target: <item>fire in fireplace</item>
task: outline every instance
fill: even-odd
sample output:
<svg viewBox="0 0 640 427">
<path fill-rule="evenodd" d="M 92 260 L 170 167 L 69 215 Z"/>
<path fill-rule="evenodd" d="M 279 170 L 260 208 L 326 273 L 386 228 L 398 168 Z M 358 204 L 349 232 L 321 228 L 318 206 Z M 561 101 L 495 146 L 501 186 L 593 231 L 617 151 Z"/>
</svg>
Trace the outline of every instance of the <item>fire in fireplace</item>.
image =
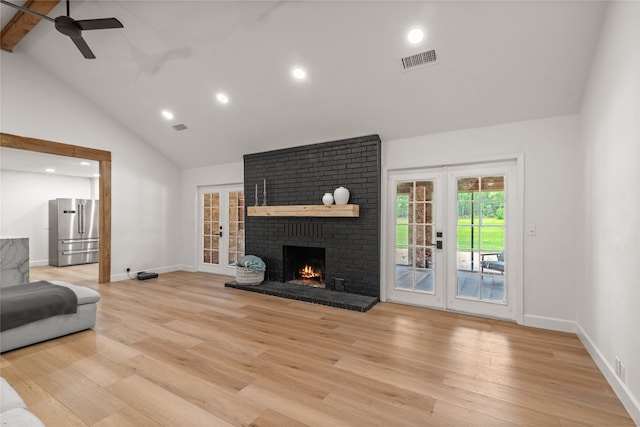
<svg viewBox="0 0 640 427">
<path fill-rule="evenodd" d="M 302 280 L 309 281 L 318 281 L 322 282 L 322 272 L 316 269 L 312 266 L 307 264 L 299 269 L 298 275 Z"/>
<path fill-rule="evenodd" d="M 284 282 L 324 288 L 323 276 L 325 265 L 325 248 L 292 246 L 283 246 L 284 274 Z"/>
</svg>

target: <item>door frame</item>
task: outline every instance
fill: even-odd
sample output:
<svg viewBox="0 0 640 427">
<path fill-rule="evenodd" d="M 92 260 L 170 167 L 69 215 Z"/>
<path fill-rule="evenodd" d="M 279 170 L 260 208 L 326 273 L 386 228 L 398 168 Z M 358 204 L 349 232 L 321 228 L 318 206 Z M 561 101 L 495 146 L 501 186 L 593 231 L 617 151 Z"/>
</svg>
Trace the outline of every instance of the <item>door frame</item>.
<svg viewBox="0 0 640 427">
<path fill-rule="evenodd" d="M 0 133 L 0 146 L 28 151 L 98 161 L 100 177 L 98 181 L 99 189 L 99 221 L 100 239 L 99 252 L 98 283 L 109 283 L 111 279 L 111 152 L 85 147 L 26 137 L 4 133 Z"/>
<path fill-rule="evenodd" d="M 390 228 L 391 220 L 390 215 L 392 211 L 389 207 L 395 192 L 393 188 L 389 188 L 389 174 L 394 173 L 411 173 L 429 169 L 464 166 L 470 166 L 508 161 L 516 161 L 516 185 L 515 210 L 513 222 L 514 235 L 514 245 L 510 254 L 514 267 L 510 274 L 512 290 L 515 294 L 514 320 L 519 324 L 524 324 L 524 211 L 525 189 L 525 153 L 509 153 L 503 155 L 481 156 L 471 158 L 431 164 L 428 162 L 413 166 L 394 168 L 382 168 L 381 179 L 382 186 L 381 191 L 381 198 L 382 202 L 381 217 L 380 276 L 384 282 L 380 285 L 380 301 L 388 302 L 387 281 L 390 277 L 389 252 L 394 246 Z"/>
<path fill-rule="evenodd" d="M 231 276 L 235 275 L 235 268 L 228 265 L 223 266 L 219 264 L 220 272 L 214 272 L 201 269 L 203 265 L 202 258 L 202 237 L 204 233 L 203 228 L 203 220 L 201 208 L 201 190 L 210 189 L 215 192 L 223 192 L 227 193 L 235 191 L 240 191 L 244 192 L 244 185 L 241 181 L 236 183 L 213 184 L 207 185 L 198 185 L 196 188 L 196 231 L 195 252 L 196 256 L 195 261 L 195 271 Z M 228 228 L 229 223 L 228 214 L 228 199 L 227 204 L 223 217 L 226 218 L 226 226 L 224 230 L 226 243 L 224 250 L 228 255 L 228 237 L 229 239 Z M 223 253 L 223 248 L 221 245 L 218 252 Z M 245 200 L 245 209 L 246 207 L 246 198 Z M 246 211 L 245 218 L 246 220 Z"/>
</svg>

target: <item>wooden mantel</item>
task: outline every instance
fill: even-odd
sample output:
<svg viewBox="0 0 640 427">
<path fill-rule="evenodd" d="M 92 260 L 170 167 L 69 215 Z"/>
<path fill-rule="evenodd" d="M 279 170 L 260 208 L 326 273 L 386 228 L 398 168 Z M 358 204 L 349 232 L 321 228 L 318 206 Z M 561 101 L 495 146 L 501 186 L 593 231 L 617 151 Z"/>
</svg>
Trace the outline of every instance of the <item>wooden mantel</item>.
<svg viewBox="0 0 640 427">
<path fill-rule="evenodd" d="M 345 204 L 347 205 L 301 205 L 279 206 L 248 206 L 248 216 L 277 217 L 359 217 L 359 205 Z"/>
</svg>

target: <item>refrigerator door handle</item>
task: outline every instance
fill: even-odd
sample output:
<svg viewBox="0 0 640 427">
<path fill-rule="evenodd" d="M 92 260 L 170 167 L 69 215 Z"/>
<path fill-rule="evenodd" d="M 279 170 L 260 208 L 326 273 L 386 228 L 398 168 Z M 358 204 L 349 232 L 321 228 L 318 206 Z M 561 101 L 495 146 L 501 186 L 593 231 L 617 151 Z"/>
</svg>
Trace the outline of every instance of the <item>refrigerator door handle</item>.
<svg viewBox="0 0 640 427">
<path fill-rule="evenodd" d="M 85 233 L 84 232 L 84 205 L 80 204 L 78 206 L 79 215 L 78 218 L 78 232 L 81 234 Z"/>
<path fill-rule="evenodd" d="M 99 239 L 77 239 L 73 240 L 60 240 L 60 244 L 65 244 L 84 243 L 98 243 L 99 241 Z"/>
<path fill-rule="evenodd" d="M 68 255 L 84 253 L 95 253 L 99 251 L 98 249 L 93 249 L 89 250 L 79 250 L 61 251 L 62 256 L 63 255 Z"/>
</svg>

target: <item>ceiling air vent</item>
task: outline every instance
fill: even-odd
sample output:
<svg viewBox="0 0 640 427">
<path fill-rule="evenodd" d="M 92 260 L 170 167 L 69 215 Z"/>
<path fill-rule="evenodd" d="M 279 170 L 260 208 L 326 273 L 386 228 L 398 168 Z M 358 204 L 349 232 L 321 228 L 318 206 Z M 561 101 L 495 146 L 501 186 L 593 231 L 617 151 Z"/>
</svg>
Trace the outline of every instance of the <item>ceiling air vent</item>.
<svg viewBox="0 0 640 427">
<path fill-rule="evenodd" d="M 172 125 L 172 128 L 176 131 L 184 131 L 188 129 L 188 127 L 184 124 L 181 123 L 179 124 Z"/>
<path fill-rule="evenodd" d="M 403 71 L 407 71 L 423 67 L 429 65 L 435 64 L 437 59 L 436 50 L 431 50 L 423 52 L 417 54 L 402 58 L 401 57 L 402 67 Z"/>
</svg>

